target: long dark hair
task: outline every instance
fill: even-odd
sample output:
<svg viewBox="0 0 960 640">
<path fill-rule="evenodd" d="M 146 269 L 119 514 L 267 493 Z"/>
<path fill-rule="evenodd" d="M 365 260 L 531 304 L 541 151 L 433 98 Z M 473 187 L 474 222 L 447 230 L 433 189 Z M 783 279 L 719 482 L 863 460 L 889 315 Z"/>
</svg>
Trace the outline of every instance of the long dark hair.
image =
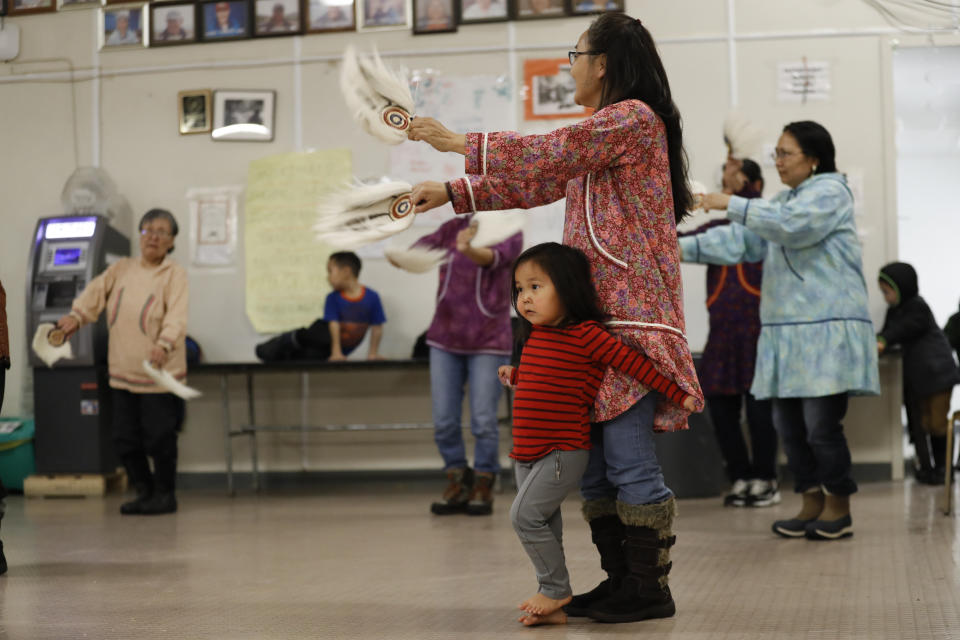
<svg viewBox="0 0 960 640">
<path fill-rule="evenodd" d="M 835 148 L 830 134 L 822 125 L 813 121 L 798 121 L 787 124 L 782 132 L 791 134 L 796 140 L 802 151 L 807 157 L 816 158 L 817 162 L 815 174 L 828 173 L 837 171 L 835 163 Z"/>
<path fill-rule="evenodd" d="M 532 329 L 532 324 L 522 316 L 517 308 L 518 292 L 516 285 L 516 274 L 518 267 L 527 262 L 533 262 L 545 272 L 552 282 L 564 310 L 564 315 L 559 326 L 565 326 L 591 320 L 602 321 L 607 317 L 600 309 L 598 296 L 592 280 L 590 263 L 586 256 L 578 249 L 552 242 L 532 246 L 517 257 L 513 265 L 511 288 L 512 303 L 521 321 L 521 330 L 517 338 L 522 342 L 528 338 Z"/>
<path fill-rule="evenodd" d="M 688 158 L 683 146 L 681 116 L 673 100 L 667 76 L 651 35 L 640 21 L 622 13 L 605 13 L 591 24 L 587 32 L 589 50 L 606 53 L 606 69 L 598 109 L 626 99 L 638 99 L 648 105 L 664 123 L 666 130 L 675 219 L 680 223 L 694 203 L 688 183 Z"/>
</svg>

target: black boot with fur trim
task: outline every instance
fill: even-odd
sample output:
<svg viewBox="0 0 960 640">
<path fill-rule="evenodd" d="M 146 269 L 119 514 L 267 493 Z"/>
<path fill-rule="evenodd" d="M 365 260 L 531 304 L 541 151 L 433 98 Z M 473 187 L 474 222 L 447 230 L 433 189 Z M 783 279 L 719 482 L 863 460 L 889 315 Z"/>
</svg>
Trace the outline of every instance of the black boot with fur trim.
<svg viewBox="0 0 960 640">
<path fill-rule="evenodd" d="M 436 515 L 448 515 L 462 513 L 466 513 L 473 485 L 474 475 L 472 468 L 447 469 L 448 485 L 443 494 L 442 501 L 432 503 L 431 512 Z"/>
<path fill-rule="evenodd" d="M 663 502 L 647 505 L 634 505 L 621 502 L 617 503 L 619 517 L 624 525 L 623 550 L 627 572 L 621 581 L 620 588 L 610 596 L 596 603 L 587 610 L 587 616 L 599 622 L 612 623 L 631 622 L 649 619 L 670 617 L 675 614 L 675 604 L 666 580 L 672 565 L 669 560 L 669 550 L 676 541 L 671 531 L 676 511 L 675 501 L 672 497 Z"/>
<path fill-rule="evenodd" d="M 587 500 L 583 506 L 583 513 L 591 528 L 591 537 L 600 555 L 601 567 L 609 576 L 593 589 L 583 594 L 574 595 L 571 602 L 562 608 L 570 616 L 586 616 L 588 609 L 601 600 L 611 595 L 617 591 L 626 572 L 626 565 L 623 552 L 624 526 L 617 514 L 615 499 Z"/>
</svg>

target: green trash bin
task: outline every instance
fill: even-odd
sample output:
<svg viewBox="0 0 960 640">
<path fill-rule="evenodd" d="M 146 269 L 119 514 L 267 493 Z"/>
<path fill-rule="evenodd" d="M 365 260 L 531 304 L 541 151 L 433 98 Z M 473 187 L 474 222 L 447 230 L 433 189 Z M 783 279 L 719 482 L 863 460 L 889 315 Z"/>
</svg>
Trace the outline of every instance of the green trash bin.
<svg viewBox="0 0 960 640">
<path fill-rule="evenodd" d="M 34 441 L 35 428 L 33 419 L 27 418 L 0 418 L 0 426 L 11 423 L 20 422 L 19 426 L 10 433 L 0 433 L 0 480 L 6 488 L 23 491 L 24 479 L 35 472 Z"/>
</svg>

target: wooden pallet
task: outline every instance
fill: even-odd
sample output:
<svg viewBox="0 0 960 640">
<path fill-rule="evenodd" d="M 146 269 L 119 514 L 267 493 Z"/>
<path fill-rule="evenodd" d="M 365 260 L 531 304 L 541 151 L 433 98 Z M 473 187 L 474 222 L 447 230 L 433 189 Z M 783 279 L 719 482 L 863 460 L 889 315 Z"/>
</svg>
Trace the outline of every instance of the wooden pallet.
<svg viewBox="0 0 960 640">
<path fill-rule="evenodd" d="M 121 492 L 126 489 L 126 475 L 122 470 L 108 474 L 56 474 L 34 475 L 28 476 L 24 481 L 24 495 L 28 497 L 95 497 L 102 496 L 109 492 L 117 491 Z"/>
</svg>

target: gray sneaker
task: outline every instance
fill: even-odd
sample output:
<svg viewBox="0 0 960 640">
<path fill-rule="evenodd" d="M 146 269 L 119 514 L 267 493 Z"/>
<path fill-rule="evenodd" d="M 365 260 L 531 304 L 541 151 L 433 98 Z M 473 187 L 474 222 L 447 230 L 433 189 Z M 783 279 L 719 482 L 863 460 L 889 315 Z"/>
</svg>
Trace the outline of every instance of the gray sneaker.
<svg viewBox="0 0 960 640">
<path fill-rule="evenodd" d="M 774 479 L 772 480 L 754 479 L 750 481 L 750 487 L 747 497 L 746 506 L 755 507 L 766 507 L 775 505 L 780 503 L 781 498 L 778 481 Z"/>
<path fill-rule="evenodd" d="M 746 479 L 737 479 L 733 484 L 730 491 L 724 497 L 724 506 L 746 506 L 751 485 Z"/>
</svg>

